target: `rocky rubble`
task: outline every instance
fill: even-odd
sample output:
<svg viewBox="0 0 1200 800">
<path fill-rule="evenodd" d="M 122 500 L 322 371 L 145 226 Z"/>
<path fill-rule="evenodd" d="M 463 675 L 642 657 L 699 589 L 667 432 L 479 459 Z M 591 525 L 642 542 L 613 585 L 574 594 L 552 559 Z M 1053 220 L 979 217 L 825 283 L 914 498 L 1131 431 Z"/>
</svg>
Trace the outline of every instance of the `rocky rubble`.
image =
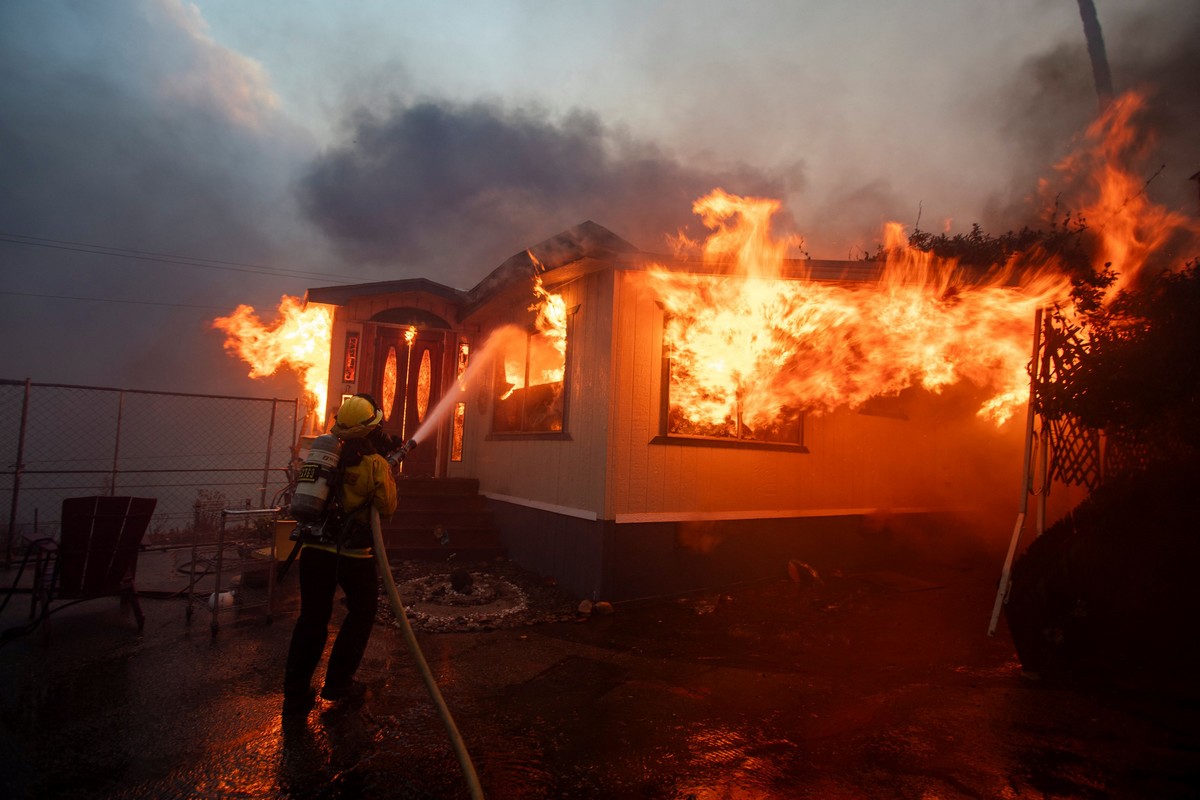
<svg viewBox="0 0 1200 800">
<path fill-rule="evenodd" d="M 514 628 L 550 622 L 570 621 L 577 618 L 578 599 L 562 591 L 553 581 L 523 569 L 504 559 L 454 564 L 423 561 L 404 561 L 391 564 L 392 575 L 408 613 L 409 623 L 415 630 L 429 632 L 467 632 Z M 378 622 L 390 625 L 397 623 L 381 579 Z"/>
</svg>

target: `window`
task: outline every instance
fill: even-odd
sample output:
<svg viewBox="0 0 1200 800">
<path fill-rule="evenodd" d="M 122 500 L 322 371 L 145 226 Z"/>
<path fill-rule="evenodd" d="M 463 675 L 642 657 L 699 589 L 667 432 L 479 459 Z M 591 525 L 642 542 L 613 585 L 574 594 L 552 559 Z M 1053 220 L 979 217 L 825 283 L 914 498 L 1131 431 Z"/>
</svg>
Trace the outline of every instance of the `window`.
<svg viewBox="0 0 1200 800">
<path fill-rule="evenodd" d="M 707 355 L 692 347 L 683 352 L 674 350 L 670 341 L 694 341 L 682 320 L 668 317 L 664 323 L 662 436 L 657 441 L 736 444 L 740 445 L 804 450 L 804 409 L 777 403 L 754 388 L 757 382 L 754 374 L 742 374 L 732 365 L 717 355 Z"/>
<path fill-rule="evenodd" d="M 397 354 L 395 346 L 389 346 L 385 361 L 382 382 L 381 402 L 385 420 L 391 420 L 396 400 L 398 381 L 398 367 Z"/>
<path fill-rule="evenodd" d="M 492 433 L 556 433 L 564 431 L 565 410 L 566 336 L 555 329 L 544 332 L 535 331 L 509 337 L 495 360 L 493 418 Z"/>
<path fill-rule="evenodd" d="M 463 448 L 465 432 L 466 412 L 466 402 L 456 402 L 453 409 L 450 460 L 454 462 L 461 462 L 463 458 Z M 469 365 L 471 342 L 465 338 L 459 338 L 456 362 L 456 384 L 460 390 L 465 390 L 467 381 L 465 376 Z"/>
</svg>

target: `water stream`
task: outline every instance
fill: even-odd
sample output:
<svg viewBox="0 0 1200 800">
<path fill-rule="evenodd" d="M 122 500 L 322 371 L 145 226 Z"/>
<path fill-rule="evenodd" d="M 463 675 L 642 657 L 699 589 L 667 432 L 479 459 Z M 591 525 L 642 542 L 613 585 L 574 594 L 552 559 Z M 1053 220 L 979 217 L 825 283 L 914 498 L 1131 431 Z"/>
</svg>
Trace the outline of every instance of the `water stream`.
<svg viewBox="0 0 1200 800">
<path fill-rule="evenodd" d="M 467 369 L 456 380 L 454 385 L 443 394 L 434 407 L 411 437 L 418 444 L 434 432 L 456 403 L 461 402 L 478 377 L 485 364 L 490 363 L 497 351 L 502 351 L 504 345 L 516 337 L 520 337 L 525 335 L 522 329 L 514 325 L 507 325 L 492 332 L 478 353 L 472 354 Z"/>
</svg>

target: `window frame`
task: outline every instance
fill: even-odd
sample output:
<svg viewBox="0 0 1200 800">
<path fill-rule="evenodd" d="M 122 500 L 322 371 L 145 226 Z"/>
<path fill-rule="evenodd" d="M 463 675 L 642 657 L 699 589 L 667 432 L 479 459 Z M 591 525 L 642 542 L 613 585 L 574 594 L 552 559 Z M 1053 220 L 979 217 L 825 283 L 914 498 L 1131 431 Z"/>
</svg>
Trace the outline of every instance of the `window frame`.
<svg viewBox="0 0 1200 800">
<path fill-rule="evenodd" d="M 528 409 L 523 403 L 521 411 L 521 430 L 496 430 L 496 405 L 499 401 L 498 381 L 503 372 L 502 354 L 497 357 L 491 371 L 492 379 L 490 393 L 489 433 L 486 437 L 487 441 L 519 440 L 524 441 L 549 440 L 572 440 L 568 430 L 570 415 L 570 388 L 575 316 L 579 306 L 567 309 L 566 320 L 566 344 L 563 360 L 563 378 L 561 382 L 561 426 L 559 430 L 550 431 L 538 430 L 525 430 Z M 531 340 L 536 336 L 546 334 L 529 325 L 526 329 L 524 368 L 527 387 L 530 364 Z"/>
<path fill-rule="evenodd" d="M 667 340 L 668 322 L 671 316 L 659 305 L 663 312 L 661 351 L 662 368 L 660 398 L 659 433 L 651 440 L 650 444 L 673 444 L 691 446 L 767 450 L 806 453 L 811 452 L 805 443 L 807 413 L 802 410 L 798 412 L 798 440 L 794 442 L 786 441 L 768 441 L 739 438 L 744 425 L 739 407 L 736 412 L 735 426 L 739 436 L 721 436 L 670 432 L 671 404 L 671 372 L 673 347 Z"/>
</svg>

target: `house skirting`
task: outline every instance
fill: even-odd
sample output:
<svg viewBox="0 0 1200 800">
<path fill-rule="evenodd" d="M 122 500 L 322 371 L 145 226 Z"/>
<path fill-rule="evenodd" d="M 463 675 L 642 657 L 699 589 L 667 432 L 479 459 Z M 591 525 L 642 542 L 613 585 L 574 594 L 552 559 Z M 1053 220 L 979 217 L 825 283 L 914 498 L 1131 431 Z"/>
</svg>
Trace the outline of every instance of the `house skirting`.
<svg viewBox="0 0 1200 800">
<path fill-rule="evenodd" d="M 895 550 L 890 531 L 897 512 L 885 516 L 868 509 L 832 510 L 816 515 L 746 518 L 727 515 L 706 519 L 591 519 L 587 515 L 489 497 L 488 504 L 509 557 L 522 567 L 555 579 L 559 586 L 576 597 L 616 602 L 714 589 L 746 581 L 786 577 L 788 561 L 797 559 L 818 570 L 858 568 L 876 560 L 881 554 Z M 936 516 L 926 510 L 902 511 L 908 529 L 916 517 Z"/>
</svg>

